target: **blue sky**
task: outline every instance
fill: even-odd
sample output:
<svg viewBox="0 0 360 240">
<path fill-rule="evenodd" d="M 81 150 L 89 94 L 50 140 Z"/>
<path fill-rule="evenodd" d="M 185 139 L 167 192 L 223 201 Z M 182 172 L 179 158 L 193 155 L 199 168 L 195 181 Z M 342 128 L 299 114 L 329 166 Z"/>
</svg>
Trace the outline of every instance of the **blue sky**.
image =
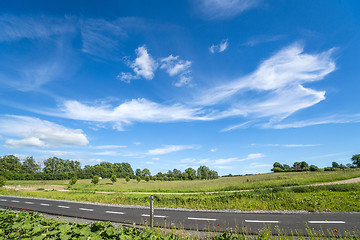
<svg viewBox="0 0 360 240">
<path fill-rule="evenodd" d="M 358 1 L 281 1 L 259 0 L 110 1 L 2 1 L 0 5 L 0 155 L 15 154 L 21 158 L 32 155 L 38 162 L 52 156 L 81 161 L 83 166 L 96 164 L 102 161 L 130 163 L 135 168 L 148 168 L 154 174 L 176 168 L 181 170 L 206 165 L 224 175 L 269 172 L 275 161 L 288 164 L 301 160 L 321 167 L 330 166 L 332 161 L 348 164 L 352 155 L 359 153 L 360 113 L 359 97 L 360 5 Z"/>
</svg>

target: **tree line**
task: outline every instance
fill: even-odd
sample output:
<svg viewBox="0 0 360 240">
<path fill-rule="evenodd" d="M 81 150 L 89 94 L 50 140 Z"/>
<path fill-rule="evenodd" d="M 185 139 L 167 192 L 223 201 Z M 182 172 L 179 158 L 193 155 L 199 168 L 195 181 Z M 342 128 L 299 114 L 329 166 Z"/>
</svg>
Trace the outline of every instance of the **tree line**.
<svg viewBox="0 0 360 240">
<path fill-rule="evenodd" d="M 276 172 L 287 172 L 308 171 L 322 171 L 320 170 L 326 171 L 330 171 L 343 170 L 349 168 L 360 168 L 360 154 L 355 154 L 357 155 L 353 155 L 351 159 L 352 163 L 346 164 L 347 165 L 339 164 L 336 162 L 332 162 L 332 166 L 330 167 L 326 167 L 322 169 L 318 167 L 315 165 L 310 165 L 306 162 L 305 161 L 299 162 L 294 162 L 292 167 L 286 164 L 282 164 L 278 162 L 275 162 L 271 171 Z"/>
<path fill-rule="evenodd" d="M 98 176 L 102 178 L 110 178 L 114 176 L 117 178 L 125 178 L 132 179 L 139 178 L 145 180 L 166 180 L 164 181 L 181 180 L 210 179 L 214 179 L 218 178 L 218 172 L 211 170 L 206 166 L 201 166 L 196 170 L 192 168 L 188 168 L 183 172 L 177 169 L 171 170 L 165 173 L 160 172 L 153 176 L 148 168 L 142 169 L 136 169 L 135 173 L 129 163 L 116 163 L 102 162 L 93 166 L 87 165 L 82 169 L 80 162 L 72 160 L 66 160 L 56 157 L 50 157 L 42 163 L 43 167 L 31 157 L 27 157 L 22 160 L 13 155 L 6 155 L 0 158 L 0 176 L 2 176 L 9 180 L 63 180 L 70 179 L 74 177 L 78 179 L 89 179 L 94 176 Z"/>
</svg>

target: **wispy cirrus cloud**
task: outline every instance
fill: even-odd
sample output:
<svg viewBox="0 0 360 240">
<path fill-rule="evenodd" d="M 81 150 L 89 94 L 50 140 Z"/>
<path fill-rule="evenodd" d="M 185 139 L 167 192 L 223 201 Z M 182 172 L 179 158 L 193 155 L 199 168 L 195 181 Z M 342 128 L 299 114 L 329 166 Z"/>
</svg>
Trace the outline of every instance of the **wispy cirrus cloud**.
<svg viewBox="0 0 360 240">
<path fill-rule="evenodd" d="M 321 146 L 321 144 L 251 144 L 251 146 L 272 147 L 280 147 L 291 148 L 308 147 L 312 147 Z"/>
<path fill-rule="evenodd" d="M 191 81 L 191 71 L 190 69 L 192 62 L 187 60 L 183 60 L 179 59 L 179 56 L 177 56 L 169 55 L 169 56 L 160 60 L 161 65 L 160 68 L 165 70 L 170 76 L 174 76 L 178 75 L 179 77 L 179 81 L 173 84 L 176 86 L 179 87 L 186 85 L 189 85 Z"/>
<path fill-rule="evenodd" d="M 220 53 L 225 51 L 228 47 L 229 46 L 228 39 L 223 39 L 225 40 L 222 40 L 219 44 L 210 46 L 209 49 L 210 53 L 214 54 L 215 53 Z"/>
<path fill-rule="evenodd" d="M 5 146 L 10 148 L 33 147 L 47 147 L 52 146 L 75 145 L 87 145 L 89 142 L 85 134 L 79 129 L 70 129 L 54 123 L 31 117 L 10 115 L 0 117 L 0 133 L 7 137 L 5 144 Z M 13 139 L 8 137 L 17 137 L 21 139 Z"/>
<path fill-rule="evenodd" d="M 148 150 L 146 154 L 149 155 L 162 155 L 170 153 L 175 152 L 181 151 L 189 149 L 195 149 L 195 150 L 200 148 L 200 146 L 198 145 L 164 145 L 164 146 L 160 148 L 152 149 Z"/>
<path fill-rule="evenodd" d="M 245 11 L 249 10 L 258 6 L 261 2 L 261 0 L 196 0 L 194 2 L 195 6 L 204 18 L 213 20 L 218 19 L 227 19 L 232 18 L 240 14 Z"/>
</svg>

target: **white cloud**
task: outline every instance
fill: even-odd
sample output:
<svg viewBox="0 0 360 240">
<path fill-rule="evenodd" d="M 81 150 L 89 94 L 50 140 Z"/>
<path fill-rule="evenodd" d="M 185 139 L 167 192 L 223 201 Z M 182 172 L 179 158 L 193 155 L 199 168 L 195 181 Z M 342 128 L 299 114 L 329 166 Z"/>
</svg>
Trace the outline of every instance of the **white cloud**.
<svg viewBox="0 0 360 240">
<path fill-rule="evenodd" d="M 276 53 L 271 57 L 261 63 L 257 70 L 250 74 L 237 80 L 219 86 L 209 90 L 199 98 L 198 104 L 212 106 L 219 104 L 228 103 L 230 106 L 228 110 L 216 113 L 217 117 L 244 116 L 252 118 L 271 117 L 271 122 L 276 122 L 281 120 L 299 110 L 310 107 L 325 99 L 325 91 L 319 91 L 304 87 L 303 84 L 320 80 L 330 73 L 335 70 L 335 64 L 330 57 L 334 49 L 318 54 L 307 54 L 303 53 L 303 49 L 299 44 L 294 44 Z M 245 93 L 252 94 L 251 100 L 243 97 Z M 231 130 L 230 128 L 224 130 Z"/>
<path fill-rule="evenodd" d="M 176 56 L 170 55 L 166 58 L 164 58 L 160 60 L 161 64 L 160 68 L 165 70 L 170 76 L 174 76 L 178 75 L 180 79 L 174 85 L 178 87 L 186 85 L 189 85 L 191 81 L 191 75 L 190 77 L 191 72 L 190 68 L 192 63 L 191 61 L 187 61 L 179 59 L 179 56 Z"/>
<path fill-rule="evenodd" d="M 226 19 L 234 17 L 238 15 L 247 10 L 257 7 L 262 0 L 196 0 L 195 3 L 197 8 L 205 18 L 212 19 Z"/>
<path fill-rule="evenodd" d="M 218 150 L 214 148 L 209 150 L 211 151 L 209 152 L 216 152 Z"/>
<path fill-rule="evenodd" d="M 86 105 L 77 101 L 65 101 L 60 113 L 51 113 L 47 111 L 42 113 L 55 116 L 59 116 L 79 120 L 102 122 L 111 122 L 116 123 L 116 128 L 121 131 L 122 124 L 129 124 L 134 121 L 137 122 L 168 122 L 194 120 L 204 120 L 208 117 L 201 116 L 202 111 L 197 108 L 191 108 L 177 104 L 168 106 L 149 101 L 145 99 L 133 99 L 133 100 L 125 102 L 115 107 L 107 105 L 95 106 Z"/>
<path fill-rule="evenodd" d="M 45 142 L 36 137 L 28 137 L 30 138 L 25 138 L 20 140 L 8 139 L 5 142 L 5 147 L 11 148 L 15 148 L 32 147 L 45 147 Z"/>
<path fill-rule="evenodd" d="M 251 144 L 251 146 L 259 146 L 276 147 L 282 147 L 289 148 L 306 147 L 313 147 L 322 145 L 320 144 Z"/>
<path fill-rule="evenodd" d="M 159 148 L 148 150 L 147 155 L 162 155 L 174 152 L 182 151 L 188 149 L 199 149 L 199 146 L 197 145 L 165 145 L 161 148 Z"/>
<path fill-rule="evenodd" d="M 44 16 L 37 18 L 22 16 L 21 17 L 9 15 L 2 15 L 0 18 L 0 41 L 15 41 L 26 38 L 27 39 L 47 39 L 55 35 L 62 35 L 68 33 L 74 32 L 75 30 L 73 22 L 71 18 L 60 19 L 54 18 L 49 18 Z"/>
<path fill-rule="evenodd" d="M 134 61 L 130 63 L 130 67 L 134 70 L 135 76 L 130 73 L 121 73 L 116 77 L 120 80 L 129 83 L 131 80 L 136 79 L 142 77 L 148 80 L 152 80 L 154 77 L 154 73 L 158 67 L 158 63 L 152 57 L 148 52 L 145 46 L 139 46 L 135 51 L 137 55 L 137 57 Z"/>
<path fill-rule="evenodd" d="M 0 133 L 10 136 L 16 136 L 22 138 L 18 140 L 10 139 L 6 140 L 6 146 L 15 148 L 18 147 L 32 146 L 37 147 L 53 146 L 72 145 L 86 145 L 89 143 L 87 138 L 85 134 L 79 129 L 70 129 L 51 122 L 46 121 L 36 118 L 21 116 L 8 115 L 0 118 Z"/>
<path fill-rule="evenodd" d="M 229 43 L 228 44 L 228 39 L 223 39 L 225 40 L 222 40 L 220 44 L 216 45 L 211 45 L 213 46 L 209 47 L 209 51 L 213 54 L 216 53 L 220 53 L 225 51 L 228 47 Z"/>
<path fill-rule="evenodd" d="M 225 158 L 217 159 L 213 161 L 212 160 L 212 164 L 216 165 L 220 165 L 227 164 L 233 162 L 241 162 L 249 160 L 253 160 L 265 157 L 265 155 L 261 153 L 256 153 L 254 154 L 250 154 L 246 157 L 241 159 L 236 157 L 232 158 Z"/>
<path fill-rule="evenodd" d="M 239 124 L 228 127 L 221 130 L 221 132 L 226 132 L 237 129 L 241 128 L 245 128 L 253 121 L 249 121 Z"/>
<path fill-rule="evenodd" d="M 288 123 L 272 123 L 266 124 L 262 127 L 267 128 L 281 129 L 294 128 L 299 128 L 317 125 L 328 124 L 334 124 L 355 123 L 360 123 L 360 114 L 355 114 L 351 115 L 335 115 L 327 117 L 315 119 L 311 119 L 307 120 Z"/>
<path fill-rule="evenodd" d="M 91 159 L 90 159 L 86 162 L 91 162 L 100 163 L 106 161 L 102 159 L 93 158 Z"/>
<path fill-rule="evenodd" d="M 157 157 L 153 157 L 152 160 L 157 161 L 161 159 Z"/>
</svg>

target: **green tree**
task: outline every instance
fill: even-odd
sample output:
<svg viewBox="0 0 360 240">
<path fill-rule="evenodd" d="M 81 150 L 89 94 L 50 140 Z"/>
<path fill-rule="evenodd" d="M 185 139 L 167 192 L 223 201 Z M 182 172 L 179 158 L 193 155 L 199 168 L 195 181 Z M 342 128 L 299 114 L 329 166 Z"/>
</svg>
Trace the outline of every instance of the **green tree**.
<svg viewBox="0 0 360 240">
<path fill-rule="evenodd" d="M 142 170 L 142 172 L 141 176 L 144 177 L 145 177 L 149 176 L 150 178 L 151 174 L 151 173 L 149 169 L 145 168 Z"/>
<path fill-rule="evenodd" d="M 271 171 L 276 172 L 283 172 L 284 170 L 284 169 L 283 165 L 278 162 L 275 162 L 273 165 L 273 169 L 272 167 Z"/>
<path fill-rule="evenodd" d="M 200 179 L 209 179 L 210 171 L 210 169 L 206 166 L 200 166 L 197 171 L 197 177 Z"/>
<path fill-rule="evenodd" d="M 309 170 L 312 171 L 319 171 L 319 168 L 318 167 L 314 165 L 310 165 Z"/>
<path fill-rule="evenodd" d="M 145 181 L 148 182 L 150 181 L 150 176 L 145 176 Z"/>
<path fill-rule="evenodd" d="M 6 178 L 4 176 L 0 176 L 0 187 L 3 187 L 6 183 Z"/>
<path fill-rule="evenodd" d="M 339 168 L 339 164 L 336 162 L 332 162 L 332 167 L 335 168 Z"/>
<path fill-rule="evenodd" d="M 137 176 L 136 179 L 138 183 L 141 181 L 141 177 L 139 176 Z"/>
<path fill-rule="evenodd" d="M 117 181 L 117 178 L 115 174 L 113 174 L 110 179 L 113 184 L 115 184 L 113 183 Z"/>
<path fill-rule="evenodd" d="M 41 168 L 39 164 L 37 164 L 33 158 L 34 157 L 26 157 L 22 164 L 25 171 L 26 172 L 33 174 L 34 173 L 38 172 Z"/>
<path fill-rule="evenodd" d="M 356 165 L 359 169 L 360 167 L 360 154 L 356 154 L 358 155 L 353 155 L 351 160 L 352 160 L 354 165 Z"/>
<path fill-rule="evenodd" d="M 140 169 L 136 169 L 135 171 L 135 175 L 141 177 L 142 175 L 142 170 Z"/>
<path fill-rule="evenodd" d="M 127 175 L 125 179 L 127 183 L 128 182 L 130 181 L 130 177 L 128 176 Z"/>
<path fill-rule="evenodd" d="M 99 183 L 99 176 L 98 175 L 94 175 L 92 178 L 91 183 L 95 184 L 95 185 Z"/>
<path fill-rule="evenodd" d="M 70 177 L 69 184 L 72 185 L 76 184 L 77 180 L 76 176 L 73 176 L 71 179 Z"/>
<path fill-rule="evenodd" d="M 185 173 L 189 174 L 188 175 L 188 179 L 192 180 L 196 179 L 196 170 L 192 168 L 187 168 L 185 171 Z"/>
</svg>

